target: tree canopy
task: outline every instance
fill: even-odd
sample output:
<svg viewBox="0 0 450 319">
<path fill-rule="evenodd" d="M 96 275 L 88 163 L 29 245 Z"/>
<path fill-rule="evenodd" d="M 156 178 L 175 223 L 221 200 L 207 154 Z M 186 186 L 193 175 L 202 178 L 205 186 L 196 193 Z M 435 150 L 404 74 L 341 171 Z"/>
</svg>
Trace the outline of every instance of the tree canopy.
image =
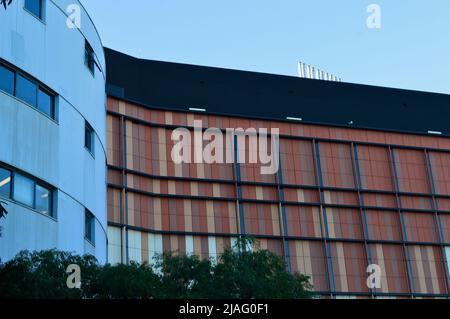
<svg viewBox="0 0 450 319">
<path fill-rule="evenodd" d="M 92 299 L 254 299 L 295 299 L 312 297 L 309 277 L 299 274 L 293 274 L 288 271 L 286 264 L 282 258 L 267 250 L 252 251 L 243 249 L 240 242 L 237 246 L 226 250 L 214 260 L 202 259 L 194 255 L 180 255 L 174 252 L 169 252 L 156 256 L 151 265 L 132 262 L 128 265 L 100 265 L 95 258 L 89 255 L 81 256 L 55 250 L 36 252 L 23 251 L 12 260 L 0 266 L 0 298 L 75 299 L 85 298 Z M 66 283 L 68 275 L 65 270 L 72 264 L 79 265 L 81 273 L 81 288 L 69 289 Z"/>
</svg>

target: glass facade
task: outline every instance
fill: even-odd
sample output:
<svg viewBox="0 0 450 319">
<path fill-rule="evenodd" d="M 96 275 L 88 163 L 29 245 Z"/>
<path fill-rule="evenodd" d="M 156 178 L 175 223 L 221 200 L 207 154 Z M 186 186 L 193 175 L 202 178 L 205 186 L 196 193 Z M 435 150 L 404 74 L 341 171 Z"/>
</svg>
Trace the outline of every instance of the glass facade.
<svg viewBox="0 0 450 319">
<path fill-rule="evenodd" d="M 108 153 L 108 213 L 111 263 L 132 260 L 149 262 L 154 254 L 166 250 L 194 253 L 204 258 L 214 257 L 232 244 L 239 235 L 248 235 L 257 239 L 261 248 L 271 250 L 284 257 L 291 270 L 309 275 L 317 293 L 330 296 L 449 296 L 448 258 L 450 243 L 450 138 L 312 125 L 156 110 L 109 98 L 107 123 Z M 194 120 L 202 120 L 203 128 L 280 128 L 280 170 L 273 175 L 261 174 L 261 163 L 174 163 L 170 157 L 174 143 L 171 138 L 174 127 L 186 127 L 192 131 Z M 376 263 L 382 270 L 381 288 L 368 288 L 366 267 Z M 223 154 L 234 150 L 223 138 Z M 195 152 L 194 144 L 190 143 L 191 153 Z"/>
</svg>

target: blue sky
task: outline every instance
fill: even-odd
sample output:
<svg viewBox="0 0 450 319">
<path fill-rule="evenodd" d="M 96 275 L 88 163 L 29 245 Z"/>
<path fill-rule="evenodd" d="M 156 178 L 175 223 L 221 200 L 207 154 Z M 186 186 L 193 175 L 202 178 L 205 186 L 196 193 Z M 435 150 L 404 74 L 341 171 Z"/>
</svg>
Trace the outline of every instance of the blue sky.
<svg viewBox="0 0 450 319">
<path fill-rule="evenodd" d="M 450 0 L 308 0 L 145 0 L 114 1 L 108 0 L 81 0 L 95 22 L 105 46 L 142 58 L 289 75 L 297 75 L 297 61 L 301 60 L 342 77 L 343 81 L 349 82 L 445 93 L 450 93 Z M 367 29 L 366 21 L 370 13 L 366 12 L 368 5 L 375 3 L 381 7 L 381 29 Z"/>
</svg>

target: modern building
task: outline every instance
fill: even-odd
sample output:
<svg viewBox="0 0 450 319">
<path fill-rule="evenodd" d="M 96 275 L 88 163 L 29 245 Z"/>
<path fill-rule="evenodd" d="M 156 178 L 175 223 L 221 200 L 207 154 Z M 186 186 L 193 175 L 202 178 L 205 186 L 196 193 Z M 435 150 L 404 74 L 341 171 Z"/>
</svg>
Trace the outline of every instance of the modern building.
<svg viewBox="0 0 450 319">
<path fill-rule="evenodd" d="M 141 60 L 106 49 L 107 73 L 108 215 L 109 262 L 151 261 L 154 254 L 167 250 L 196 254 L 204 258 L 215 257 L 240 236 L 256 237 L 260 247 L 269 249 L 284 257 L 291 269 L 311 276 L 315 291 L 325 296 L 346 297 L 419 297 L 424 296 L 449 297 L 450 216 L 450 129 L 447 122 L 450 117 L 450 96 L 419 92 L 171 63 Z M 211 128 L 278 128 L 280 132 L 280 170 L 274 174 L 261 174 L 261 163 L 175 163 L 172 157 L 172 132 L 181 127 L 193 131 L 197 120 L 201 120 L 204 130 Z M 369 289 L 367 267 L 374 264 L 381 268 L 381 289 Z M 196 153 L 195 144 L 190 140 L 191 154 Z M 223 154 L 230 150 L 224 140 Z"/>
<path fill-rule="evenodd" d="M 5 9 L 0 7 L 0 124 L 2 131 L 0 138 L 0 199 L 5 202 L 8 215 L 0 221 L 2 236 L 0 240 L 0 258 L 4 261 L 14 257 L 21 249 L 38 250 L 56 248 L 81 254 L 88 253 L 95 255 L 100 261 L 107 262 L 106 179 L 106 166 L 105 61 L 102 43 L 93 23 L 77 0 L 15 0 Z M 83 23 L 80 29 L 68 27 L 66 10 L 72 4 L 78 4 Z"/>
<path fill-rule="evenodd" d="M 7 261 L 22 249 L 37 250 L 51 248 L 93 254 L 103 263 L 152 262 L 153 255 L 167 251 L 199 255 L 203 258 L 214 258 L 242 236 L 254 237 L 258 241 L 252 249 L 270 249 L 285 259 L 290 270 L 310 275 L 317 294 L 330 297 L 450 297 L 450 116 L 450 95 L 438 94 L 137 59 L 103 47 L 94 25 L 81 5 L 75 0 L 15 0 L 6 10 L 0 9 L 0 127 L 0 199 L 7 203 L 8 216 L 1 220 L 0 257 Z M 267 163 L 253 147 L 268 147 L 272 160 L 276 159 L 278 171 L 264 172 Z M 81 28 L 70 28 L 67 9 L 75 3 L 81 10 Z M 224 162 L 194 159 L 216 141 L 214 155 L 223 154 Z M 190 135 L 181 157 L 194 160 L 181 162 L 173 155 L 182 134 Z M 367 286 L 368 265 L 381 272 L 380 287 Z M 279 152 L 267 141 L 263 140 L 265 129 L 270 132 L 268 141 L 279 139 Z"/>
</svg>

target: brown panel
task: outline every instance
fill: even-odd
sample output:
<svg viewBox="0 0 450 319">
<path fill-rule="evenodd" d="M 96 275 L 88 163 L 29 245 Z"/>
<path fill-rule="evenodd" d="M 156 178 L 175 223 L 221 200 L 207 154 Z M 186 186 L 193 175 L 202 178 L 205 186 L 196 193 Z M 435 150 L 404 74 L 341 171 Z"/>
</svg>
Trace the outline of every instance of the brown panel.
<svg viewBox="0 0 450 319">
<path fill-rule="evenodd" d="M 121 222 L 120 214 L 120 210 L 121 208 L 120 203 L 121 191 L 117 189 L 113 188 L 108 188 L 107 197 L 108 222 L 119 223 Z"/>
<path fill-rule="evenodd" d="M 360 173 L 361 189 L 393 191 L 393 185 L 390 174 L 390 169 L 389 158 L 387 148 L 383 147 L 363 146 L 358 146 L 357 148 L 359 169 Z"/>
<path fill-rule="evenodd" d="M 369 290 L 366 283 L 367 276 L 366 271 L 368 265 L 364 250 L 364 246 L 362 244 L 350 243 L 331 243 L 330 246 L 331 247 L 330 252 L 332 263 L 335 287 L 336 291 L 341 292 L 368 292 Z"/>
<path fill-rule="evenodd" d="M 431 170 L 432 175 L 434 184 L 435 192 L 438 194 L 450 195 L 450 154 L 446 153 L 430 152 L 429 154 Z"/>
<path fill-rule="evenodd" d="M 289 241 L 289 246 L 291 266 L 292 270 L 310 276 L 314 291 L 329 291 L 328 278 L 326 267 L 326 262 L 323 250 L 322 242 L 306 241 Z"/>
<path fill-rule="evenodd" d="M 273 235 L 280 236 L 280 224 L 279 220 L 278 207 L 277 205 L 261 204 L 247 204 L 247 203 L 243 205 L 245 218 L 245 225 L 247 233 L 253 235 Z"/>
<path fill-rule="evenodd" d="M 437 242 L 437 235 L 435 231 L 434 215 L 431 213 L 405 213 L 403 218 L 408 241 L 421 242 L 426 242 L 428 243 L 433 242 Z"/>
<path fill-rule="evenodd" d="M 346 209 L 326 208 L 328 227 L 329 236 L 332 238 L 360 239 L 362 238 L 362 226 L 360 218 L 360 212 L 355 209 Z"/>
<path fill-rule="evenodd" d="M 384 211 L 366 210 L 366 220 L 368 231 L 368 239 L 375 240 L 398 241 L 402 240 L 400 223 L 398 213 L 389 211 Z"/>
<path fill-rule="evenodd" d="M 317 207 L 291 206 L 286 206 L 285 208 L 287 225 L 288 229 L 287 235 L 297 237 L 321 237 L 320 209 Z"/>
<path fill-rule="evenodd" d="M 397 208 L 396 199 L 394 195 L 380 194 L 364 193 L 362 196 L 364 206 L 369 207 L 391 208 Z"/>
<path fill-rule="evenodd" d="M 408 287 L 406 269 L 406 264 L 403 257 L 402 246 L 400 245 L 374 244 L 370 245 L 370 249 L 372 257 L 372 262 L 380 266 L 382 275 L 381 280 L 381 289 L 377 289 L 378 292 L 389 293 L 408 293 Z"/>
<path fill-rule="evenodd" d="M 412 275 L 414 282 L 415 293 L 441 294 L 445 292 L 445 278 L 443 272 L 443 262 L 440 256 L 439 249 L 438 247 L 424 246 L 410 246 L 408 249 L 411 261 Z"/>
<path fill-rule="evenodd" d="M 353 172 L 351 150 L 350 145 L 344 144 L 321 142 L 319 143 L 320 161 L 324 187 L 325 186 L 329 187 L 348 188 L 355 188 Z"/>
<path fill-rule="evenodd" d="M 315 179 L 314 166 L 312 147 L 312 143 L 308 141 L 300 141 L 284 139 L 280 139 L 280 155 L 283 179 L 284 184 L 299 185 L 316 185 Z"/>
<path fill-rule="evenodd" d="M 400 192 L 425 193 L 429 193 L 430 191 L 426 171 L 426 165 L 423 151 L 396 149 L 393 152 L 395 160 L 395 165 L 399 189 Z"/>
</svg>

